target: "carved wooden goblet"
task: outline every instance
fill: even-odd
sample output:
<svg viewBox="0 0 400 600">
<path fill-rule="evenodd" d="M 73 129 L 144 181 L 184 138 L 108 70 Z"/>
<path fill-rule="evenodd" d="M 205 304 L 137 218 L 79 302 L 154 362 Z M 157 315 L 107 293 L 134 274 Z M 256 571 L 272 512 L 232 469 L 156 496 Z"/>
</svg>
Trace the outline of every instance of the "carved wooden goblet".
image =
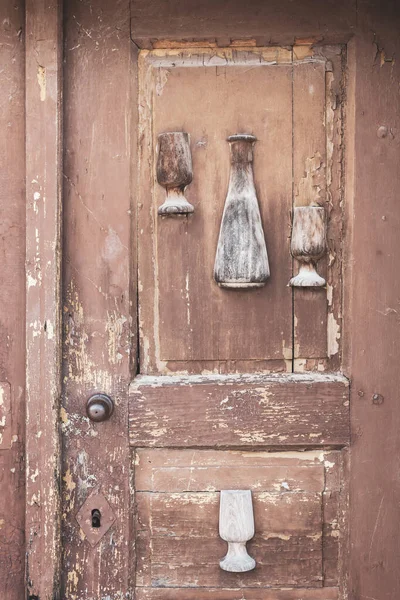
<svg viewBox="0 0 400 600">
<path fill-rule="evenodd" d="M 186 199 L 184 195 L 185 187 L 191 183 L 193 175 L 192 172 L 192 162 L 189 141 L 189 134 L 182 132 L 168 132 L 159 134 L 158 139 L 157 179 L 158 183 L 166 188 L 166 200 L 158 209 L 158 214 L 163 215 L 176 215 L 193 213 L 194 208 Z"/>
<path fill-rule="evenodd" d="M 221 569 L 231 572 L 244 572 L 249 571 L 255 568 L 256 564 L 255 560 L 247 554 L 246 544 L 254 535 L 255 531 L 251 490 L 222 490 L 220 494 L 220 508 L 219 531 L 220 537 L 228 543 L 228 551 L 226 555 L 220 562 Z"/>
<path fill-rule="evenodd" d="M 326 281 L 316 272 L 316 264 L 326 251 L 326 215 L 324 207 L 314 206 L 302 206 L 294 208 L 291 244 L 291 254 L 300 264 L 299 273 L 289 281 L 289 285 L 295 287 L 322 287 L 326 285 Z"/>
</svg>

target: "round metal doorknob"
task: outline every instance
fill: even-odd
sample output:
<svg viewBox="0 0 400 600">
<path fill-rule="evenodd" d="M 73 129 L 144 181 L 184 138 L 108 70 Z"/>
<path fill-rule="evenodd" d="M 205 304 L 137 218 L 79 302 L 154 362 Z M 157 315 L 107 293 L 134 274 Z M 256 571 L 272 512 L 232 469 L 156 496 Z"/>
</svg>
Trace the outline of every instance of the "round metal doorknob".
<svg viewBox="0 0 400 600">
<path fill-rule="evenodd" d="M 112 399 L 107 395 L 102 393 L 98 393 L 91 396 L 88 400 L 86 405 L 86 409 L 87 415 L 89 419 L 95 422 L 100 422 L 108 420 L 111 416 L 114 410 L 114 403 Z"/>
</svg>

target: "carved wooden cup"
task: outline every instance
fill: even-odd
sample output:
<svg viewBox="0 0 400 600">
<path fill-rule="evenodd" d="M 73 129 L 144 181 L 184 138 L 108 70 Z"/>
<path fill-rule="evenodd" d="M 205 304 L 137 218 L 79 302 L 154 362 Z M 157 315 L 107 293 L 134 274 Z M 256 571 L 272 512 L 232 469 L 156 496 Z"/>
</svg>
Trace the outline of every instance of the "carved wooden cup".
<svg viewBox="0 0 400 600">
<path fill-rule="evenodd" d="M 326 281 L 316 272 L 316 264 L 326 251 L 326 214 L 324 208 L 317 206 L 303 206 L 294 208 L 291 244 L 291 254 L 300 264 L 299 274 L 290 280 L 289 285 L 295 287 L 322 287 L 326 285 Z"/>
<path fill-rule="evenodd" d="M 228 543 L 228 551 L 226 555 L 220 562 L 221 569 L 231 572 L 244 572 L 249 571 L 255 568 L 256 564 L 255 560 L 247 554 L 246 543 L 254 536 L 255 530 L 251 490 L 222 490 L 220 493 L 220 508 L 219 531 L 220 537 Z"/>
<path fill-rule="evenodd" d="M 170 215 L 189 214 L 194 212 L 194 208 L 186 199 L 184 195 L 184 190 L 191 182 L 193 177 L 192 168 L 192 162 L 189 141 L 189 134 L 184 132 L 167 132 L 159 135 L 158 140 L 157 179 L 158 183 L 166 188 L 166 200 L 158 209 L 158 214 L 163 215 Z"/>
</svg>

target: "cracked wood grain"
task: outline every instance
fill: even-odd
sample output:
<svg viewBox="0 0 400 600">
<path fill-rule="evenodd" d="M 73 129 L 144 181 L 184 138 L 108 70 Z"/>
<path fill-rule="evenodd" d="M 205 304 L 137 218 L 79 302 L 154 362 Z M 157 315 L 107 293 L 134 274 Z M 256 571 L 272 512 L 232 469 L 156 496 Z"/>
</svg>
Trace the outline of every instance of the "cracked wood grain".
<svg viewBox="0 0 400 600">
<path fill-rule="evenodd" d="M 186 378 L 172 377 L 154 377 L 138 376 L 131 386 L 129 417 L 131 446 L 142 446 L 223 447 L 230 446 L 298 446 L 345 445 L 349 444 L 349 393 L 348 382 L 345 378 L 313 375 L 308 377 L 275 376 L 271 375 L 249 378 L 215 376 Z"/>
</svg>

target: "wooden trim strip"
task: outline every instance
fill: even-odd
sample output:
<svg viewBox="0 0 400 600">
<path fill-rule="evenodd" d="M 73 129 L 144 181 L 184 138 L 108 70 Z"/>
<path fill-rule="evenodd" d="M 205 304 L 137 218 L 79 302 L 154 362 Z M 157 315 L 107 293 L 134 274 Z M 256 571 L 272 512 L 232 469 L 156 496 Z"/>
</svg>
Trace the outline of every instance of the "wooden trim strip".
<svg viewBox="0 0 400 600">
<path fill-rule="evenodd" d="M 338 596 L 338 588 L 332 587 L 333 588 L 309 589 L 290 589 L 278 590 L 264 589 L 260 590 L 248 588 L 234 589 L 215 588 L 213 589 L 199 589 L 177 588 L 170 589 L 150 588 L 136 588 L 136 600 L 241 600 L 245 597 L 248 600 L 289 600 L 337 600 Z"/>
<path fill-rule="evenodd" d="M 27 595 L 28 599 L 54 600 L 59 598 L 60 535 L 60 442 L 58 420 L 61 374 L 61 321 L 60 317 L 61 249 L 62 106 L 61 99 L 62 41 L 62 2 L 57 0 L 26 0 L 26 250 L 26 517 L 26 562 Z"/>
</svg>

